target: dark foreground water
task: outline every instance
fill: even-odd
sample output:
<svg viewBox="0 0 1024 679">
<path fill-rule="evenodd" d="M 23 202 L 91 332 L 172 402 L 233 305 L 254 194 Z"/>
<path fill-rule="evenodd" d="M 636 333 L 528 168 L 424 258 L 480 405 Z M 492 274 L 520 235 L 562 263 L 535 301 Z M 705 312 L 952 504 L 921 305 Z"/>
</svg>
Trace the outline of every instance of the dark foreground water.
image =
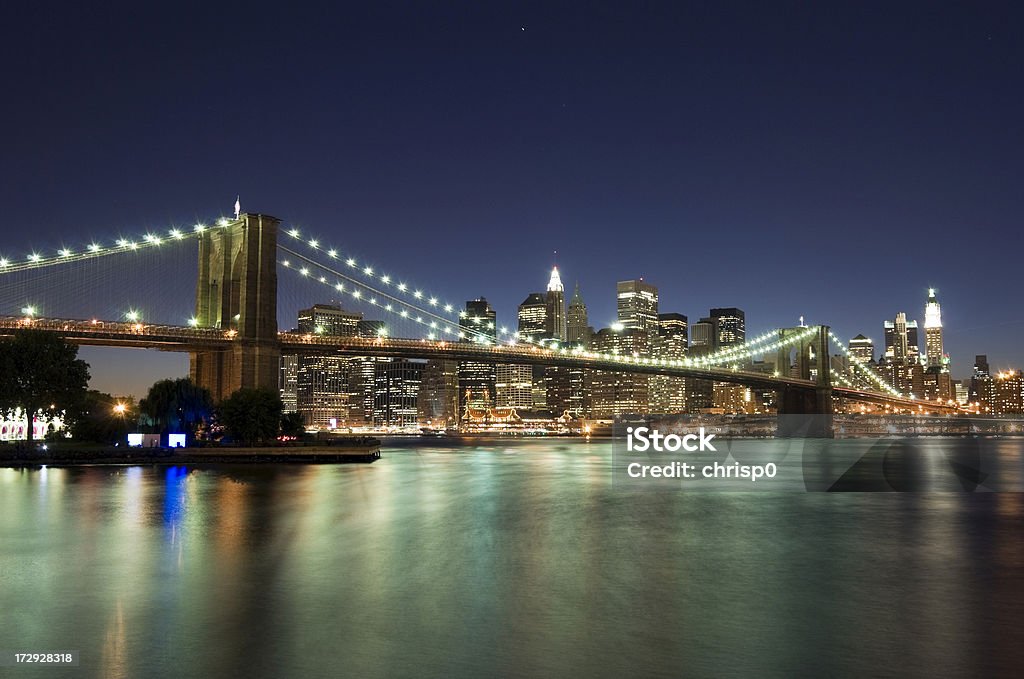
<svg viewBox="0 0 1024 679">
<path fill-rule="evenodd" d="M 2 676 L 144 677 L 821 676 L 981 676 L 1017 674 L 1024 659 L 1024 506 L 1021 493 L 740 493 L 628 492 L 610 485 L 610 445 L 577 441 L 525 441 L 387 449 L 374 465 L 250 467 L 88 467 L 0 471 L 0 649 L 80 650 L 79 668 L 0 667 Z"/>
</svg>

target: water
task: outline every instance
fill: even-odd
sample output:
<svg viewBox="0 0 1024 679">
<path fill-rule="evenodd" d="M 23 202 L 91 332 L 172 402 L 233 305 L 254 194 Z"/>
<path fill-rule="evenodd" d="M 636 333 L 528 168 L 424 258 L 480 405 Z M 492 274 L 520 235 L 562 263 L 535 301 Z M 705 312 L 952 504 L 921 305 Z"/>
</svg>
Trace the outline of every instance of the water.
<svg viewBox="0 0 1024 679">
<path fill-rule="evenodd" d="M 251 467 L 87 467 L 0 471 L 0 649 L 78 649 L 82 665 L 72 668 L 0 668 L 12 677 L 245 677 L 713 676 L 973 676 L 1016 672 L 1023 660 L 1020 627 L 1024 614 L 1024 502 L 1020 493 L 724 493 L 630 492 L 610 485 L 611 454 L 608 443 L 530 440 L 388 448 L 374 465 Z"/>
</svg>

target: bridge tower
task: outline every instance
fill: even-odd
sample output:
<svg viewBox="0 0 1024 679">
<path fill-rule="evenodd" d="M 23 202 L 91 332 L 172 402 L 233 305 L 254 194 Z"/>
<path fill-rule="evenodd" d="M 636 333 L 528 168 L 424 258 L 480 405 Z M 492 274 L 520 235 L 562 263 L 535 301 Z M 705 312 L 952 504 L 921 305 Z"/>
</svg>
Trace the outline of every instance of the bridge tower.
<svg viewBox="0 0 1024 679">
<path fill-rule="evenodd" d="M 831 437 L 834 407 L 831 377 L 831 361 L 829 353 L 829 326 L 819 326 L 816 332 L 799 342 L 794 363 L 797 378 L 811 380 L 811 366 L 813 361 L 816 371 L 814 386 L 806 387 L 786 386 L 778 391 L 778 415 L 814 415 L 813 421 L 802 422 L 794 428 L 794 433 L 804 436 Z M 780 349 L 777 356 L 777 365 L 781 375 L 786 376 L 786 371 L 791 365 L 790 349 Z M 780 329 L 780 339 L 799 333 L 807 332 L 805 327 Z M 783 430 L 784 418 L 780 418 L 779 427 Z"/>
<path fill-rule="evenodd" d="M 280 350 L 277 334 L 277 234 L 280 220 L 267 215 L 242 213 L 238 219 L 221 228 L 210 229 L 200 236 L 195 314 L 198 327 L 213 327 L 235 332 L 235 340 L 230 349 L 193 351 L 190 360 L 190 374 L 194 382 L 209 389 L 216 402 L 240 388 L 278 389 Z"/>
</svg>

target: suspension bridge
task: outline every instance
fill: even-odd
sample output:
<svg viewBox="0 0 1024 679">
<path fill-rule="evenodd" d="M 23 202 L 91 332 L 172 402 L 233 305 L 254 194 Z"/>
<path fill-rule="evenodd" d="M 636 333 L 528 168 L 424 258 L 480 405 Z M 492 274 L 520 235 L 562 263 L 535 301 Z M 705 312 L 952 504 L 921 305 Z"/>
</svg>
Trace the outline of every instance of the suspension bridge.
<svg viewBox="0 0 1024 679">
<path fill-rule="evenodd" d="M 396 357 L 588 368 L 613 372 L 666 375 L 734 384 L 777 393 L 779 414 L 832 414 L 836 400 L 869 403 L 900 412 L 952 412 L 955 404 L 923 400 L 901 393 L 852 356 L 834 369 L 831 348 L 846 355 L 846 346 L 825 325 L 776 328 L 748 341 L 705 355 L 681 358 L 599 352 L 553 341 L 532 341 L 504 328 L 485 327 L 457 306 L 295 229 L 282 229 L 279 220 L 268 215 L 243 213 L 232 219 L 128 237 L 30 252 L 19 258 L 0 256 L 0 304 L 19 311 L 0 317 L 0 335 L 29 327 L 58 334 L 82 345 L 145 348 L 189 353 L 191 377 L 219 400 L 241 387 L 278 389 L 281 356 L 289 354 Z M 111 268 L 96 269 L 94 264 L 141 252 L 162 253 L 182 242 L 199 242 L 193 314 L 179 323 L 157 323 L 132 310 L 119 314 L 96 315 L 94 310 L 68 304 L 71 297 L 86 307 L 103 295 L 69 294 L 69 290 L 86 290 L 98 278 L 110 277 Z M 279 278 L 286 276 L 305 286 L 309 297 L 326 294 L 391 320 L 373 338 L 278 330 Z M 41 289 L 60 301 L 46 304 L 63 311 L 56 315 L 29 299 Z M 782 369 L 770 374 L 750 368 L 755 357 L 771 358 Z"/>
</svg>

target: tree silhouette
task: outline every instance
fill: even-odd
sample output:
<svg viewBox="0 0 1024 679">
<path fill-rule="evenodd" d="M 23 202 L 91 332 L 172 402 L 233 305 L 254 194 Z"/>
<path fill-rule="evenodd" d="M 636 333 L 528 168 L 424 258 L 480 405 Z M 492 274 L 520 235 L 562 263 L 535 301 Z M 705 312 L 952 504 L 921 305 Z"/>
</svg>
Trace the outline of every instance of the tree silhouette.
<svg viewBox="0 0 1024 679">
<path fill-rule="evenodd" d="M 196 429 L 212 413 L 212 399 L 209 391 L 197 385 L 187 378 L 160 380 L 152 385 L 145 398 L 139 402 L 139 410 L 146 424 L 157 429 L 160 434 L 175 433 L 185 433 L 192 440 Z"/>
<path fill-rule="evenodd" d="M 280 430 L 283 408 L 279 394 L 275 391 L 258 389 L 240 389 L 223 400 L 219 406 L 220 418 L 232 438 L 247 445 L 253 445 L 274 439 Z"/>
<path fill-rule="evenodd" d="M 89 368 L 86 362 L 77 358 L 78 347 L 66 342 L 63 338 L 45 331 L 30 329 L 18 329 L 11 336 L 0 341 L 0 410 L 11 411 L 20 407 L 28 419 L 27 437 L 30 442 L 34 437 L 33 421 L 36 413 L 53 405 L 53 411 L 62 412 L 70 419 L 74 419 L 81 407 L 89 381 Z"/>
</svg>

